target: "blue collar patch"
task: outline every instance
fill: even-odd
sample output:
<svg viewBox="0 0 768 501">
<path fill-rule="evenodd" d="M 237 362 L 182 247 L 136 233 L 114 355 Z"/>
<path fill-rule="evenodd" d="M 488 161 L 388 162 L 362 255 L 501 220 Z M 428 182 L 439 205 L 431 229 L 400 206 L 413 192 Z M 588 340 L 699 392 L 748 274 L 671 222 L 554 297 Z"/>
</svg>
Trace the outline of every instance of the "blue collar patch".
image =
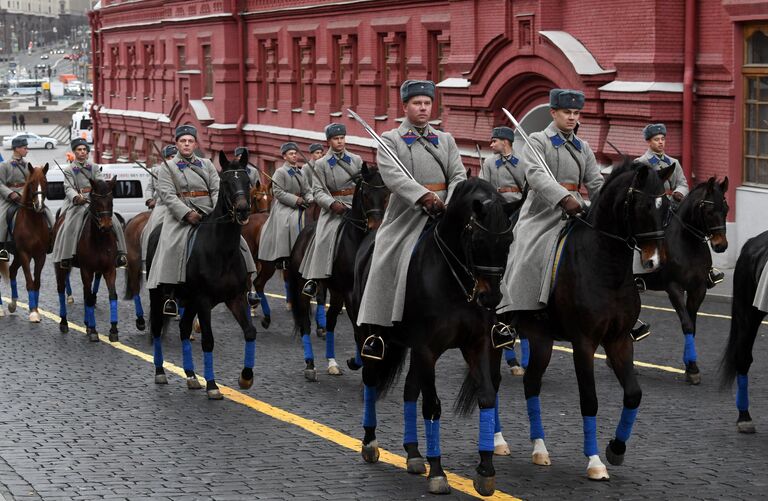
<svg viewBox="0 0 768 501">
<path fill-rule="evenodd" d="M 558 148 L 568 142 L 558 134 L 554 135 L 549 137 L 550 141 L 555 148 Z M 570 141 L 577 150 L 580 151 L 582 150 L 582 144 L 580 140 L 573 134 L 571 141 Z"/>
<path fill-rule="evenodd" d="M 73 165 L 72 169 L 74 173 L 78 173 L 82 170 L 91 171 L 92 169 L 92 164 L 88 163 L 87 163 L 83 165 L 80 164 L 75 162 Z"/>
<path fill-rule="evenodd" d="M 339 159 L 338 158 L 335 154 L 331 154 L 327 161 L 328 165 L 332 167 L 336 165 Z M 350 156 L 346 154 L 340 159 L 344 162 L 349 165 L 351 164 L 351 157 L 348 157 Z"/>
<path fill-rule="evenodd" d="M 658 164 L 662 161 L 668 165 L 668 166 L 672 164 L 672 162 L 670 158 L 665 155 L 664 155 L 660 158 L 655 154 L 653 154 L 649 160 L 649 164 L 654 165 L 654 166 Z"/>
<path fill-rule="evenodd" d="M 426 139 L 430 142 L 436 147 L 438 147 L 439 143 L 439 139 L 438 137 L 435 133 L 431 132 L 426 136 Z"/>
<path fill-rule="evenodd" d="M 518 158 L 513 155 L 512 155 L 508 158 L 504 158 L 506 157 L 501 156 L 497 159 L 495 164 L 497 168 L 499 168 L 504 164 L 505 160 L 511 164 L 512 166 L 516 166 L 518 164 L 519 160 Z"/>
<path fill-rule="evenodd" d="M 288 170 L 288 174 L 291 176 L 293 176 L 297 175 L 301 176 L 301 171 L 292 167 L 291 166 Z"/>
<path fill-rule="evenodd" d="M 400 137 L 406 142 L 406 144 L 410 147 L 420 136 L 410 128 L 405 134 Z M 431 143 L 437 148 L 439 144 L 439 137 L 433 132 L 429 132 L 424 138 Z"/>
<path fill-rule="evenodd" d="M 15 159 L 11 159 L 10 164 L 15 167 L 19 167 L 24 168 L 26 167 L 26 164 L 23 158 L 22 159 L 16 160 Z"/>
<path fill-rule="evenodd" d="M 188 161 L 182 159 L 177 161 L 177 167 L 182 170 L 190 166 L 191 165 L 193 165 L 197 167 L 202 167 L 202 163 L 199 158 L 198 160 L 197 158 L 192 162 L 186 162 Z"/>
</svg>

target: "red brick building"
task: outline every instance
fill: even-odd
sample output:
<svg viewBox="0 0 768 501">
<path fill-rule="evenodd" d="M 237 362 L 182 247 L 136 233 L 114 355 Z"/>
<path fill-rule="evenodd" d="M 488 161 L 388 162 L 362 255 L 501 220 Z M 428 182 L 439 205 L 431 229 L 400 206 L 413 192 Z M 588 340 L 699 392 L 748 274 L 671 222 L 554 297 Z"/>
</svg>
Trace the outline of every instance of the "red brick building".
<svg viewBox="0 0 768 501">
<path fill-rule="evenodd" d="M 466 164 L 476 169 L 475 143 L 486 148 L 491 127 L 505 122 L 500 107 L 508 108 L 528 130 L 539 130 L 548 124 L 547 95 L 553 86 L 583 89 L 587 97 L 580 132 L 604 164 L 618 157 L 607 140 L 629 155 L 639 155 L 647 148 L 640 131 L 647 122 L 663 121 L 668 125 L 668 152 L 681 159 L 691 184 L 726 174 L 731 180 L 729 238 L 732 243 L 727 262 L 747 238 L 768 227 L 764 214 L 768 207 L 768 1 L 752 0 L 618 0 L 610 2 L 595 0 L 217 0 L 102 0 L 91 14 L 94 41 L 96 157 L 100 161 L 155 160 L 154 147 L 170 142 L 175 125 L 191 122 L 199 127 L 202 146 L 209 153 L 246 144 L 262 168 L 272 170 L 279 156 L 279 144 L 289 139 L 303 145 L 324 140 L 323 127 L 333 120 L 347 124 L 351 149 L 372 160 L 372 140 L 343 112 L 351 107 L 380 132 L 395 127 L 402 112 L 397 89 L 404 78 L 426 78 L 439 82 L 436 123 L 456 137 Z"/>
</svg>

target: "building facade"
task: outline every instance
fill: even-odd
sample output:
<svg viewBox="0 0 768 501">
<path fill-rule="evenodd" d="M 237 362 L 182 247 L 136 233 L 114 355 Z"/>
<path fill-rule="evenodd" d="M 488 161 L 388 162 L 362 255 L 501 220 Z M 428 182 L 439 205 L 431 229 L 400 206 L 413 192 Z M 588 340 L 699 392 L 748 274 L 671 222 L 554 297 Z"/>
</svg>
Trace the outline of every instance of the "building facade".
<svg viewBox="0 0 768 501">
<path fill-rule="evenodd" d="M 668 153 L 681 159 L 690 184 L 730 176 L 729 253 L 720 261 L 735 262 L 735 252 L 746 239 L 768 227 L 768 220 L 759 216 L 768 209 L 768 1 L 752 0 L 617 0 L 612 2 L 547 0 L 212 0 L 102 0 L 91 13 L 95 75 L 95 150 L 98 161 L 156 160 L 157 148 L 170 141 L 175 125 L 189 122 L 199 127 L 201 144 L 207 154 L 245 144 L 256 156 L 259 166 L 270 171 L 278 161 L 280 143 L 291 139 L 303 146 L 324 140 L 323 129 L 331 121 L 346 123 L 350 147 L 369 161 L 374 157 L 373 142 L 345 112 L 352 108 L 379 132 L 395 127 L 403 114 L 397 88 L 406 77 L 439 81 L 435 124 L 456 136 L 465 164 L 477 170 L 476 143 L 485 150 L 493 126 L 506 123 L 502 108 L 510 110 L 528 131 L 541 129 L 549 123 L 548 92 L 553 87 L 581 88 L 587 96 L 579 134 L 589 141 L 599 160 L 606 165 L 620 156 L 609 143 L 628 156 L 638 156 L 647 148 L 641 130 L 649 121 L 668 124 Z"/>
</svg>

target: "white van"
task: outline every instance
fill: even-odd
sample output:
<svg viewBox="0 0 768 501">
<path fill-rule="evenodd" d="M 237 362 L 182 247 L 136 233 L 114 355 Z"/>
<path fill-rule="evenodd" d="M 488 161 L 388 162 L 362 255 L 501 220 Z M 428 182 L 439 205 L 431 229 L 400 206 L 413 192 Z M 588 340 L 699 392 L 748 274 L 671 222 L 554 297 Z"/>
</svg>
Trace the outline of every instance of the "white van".
<svg viewBox="0 0 768 501">
<path fill-rule="evenodd" d="M 117 182 L 113 192 L 114 196 L 113 205 L 114 215 L 124 224 L 137 214 L 146 210 L 145 201 L 147 197 L 146 192 L 151 179 L 150 174 L 135 164 L 124 163 L 120 164 L 101 164 L 103 177 L 107 180 L 117 176 Z M 63 174 L 54 164 L 52 169 L 49 165 L 48 177 L 47 204 L 55 215 L 63 204 L 65 197 L 64 185 L 65 181 Z"/>
</svg>

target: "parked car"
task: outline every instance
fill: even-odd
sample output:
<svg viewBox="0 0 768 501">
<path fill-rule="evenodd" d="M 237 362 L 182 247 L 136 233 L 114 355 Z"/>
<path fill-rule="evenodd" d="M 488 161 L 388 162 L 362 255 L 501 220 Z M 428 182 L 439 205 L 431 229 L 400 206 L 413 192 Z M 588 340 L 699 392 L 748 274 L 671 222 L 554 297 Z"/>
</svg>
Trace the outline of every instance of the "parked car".
<svg viewBox="0 0 768 501">
<path fill-rule="evenodd" d="M 56 138 L 40 136 L 36 134 L 27 132 L 23 132 L 12 136 L 8 136 L 3 139 L 2 144 L 4 149 L 11 149 L 12 140 L 17 137 L 25 137 L 28 142 L 29 149 L 38 148 L 52 149 L 59 144 Z"/>
<path fill-rule="evenodd" d="M 42 54 L 41 53 L 40 59 L 49 59 L 49 54 L 44 54 L 46 53 Z"/>
</svg>

